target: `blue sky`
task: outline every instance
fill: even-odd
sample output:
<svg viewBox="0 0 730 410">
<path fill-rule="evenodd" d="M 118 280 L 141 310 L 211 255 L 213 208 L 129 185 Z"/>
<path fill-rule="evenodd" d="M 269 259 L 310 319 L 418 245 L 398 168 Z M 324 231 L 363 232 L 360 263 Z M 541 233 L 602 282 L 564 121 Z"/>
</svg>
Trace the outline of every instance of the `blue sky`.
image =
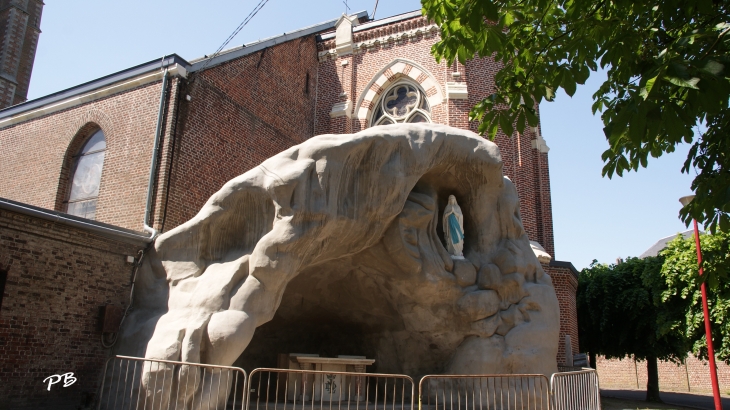
<svg viewBox="0 0 730 410">
<path fill-rule="evenodd" d="M 544 136 L 549 148 L 556 259 L 571 262 L 579 269 L 588 266 L 594 258 L 602 262 L 614 262 L 616 258 L 639 255 L 660 238 L 686 230 L 678 218 L 679 197 L 689 194 L 692 175 L 681 174 L 680 170 L 689 146 L 681 146 L 677 152 L 658 159 L 650 159 L 648 168 L 609 180 L 601 177 L 601 154 L 607 147 L 600 118 L 591 114 L 591 95 L 600 85 L 601 77 L 595 74 L 572 98 L 560 92 L 555 102 L 541 104 L 541 122 Z M 28 98 L 37 98 L 174 52 L 189 60 L 214 52 L 256 5 L 259 0 L 146 0 L 111 1 L 45 0 L 39 44 Z M 297 1 L 269 0 L 265 6 L 227 47 L 232 47 L 335 18 L 345 11 L 343 0 L 319 0 Z M 381 18 L 421 8 L 419 0 L 380 0 L 375 17 Z M 351 11 L 367 10 L 371 15 L 376 0 L 348 0 Z"/>
</svg>

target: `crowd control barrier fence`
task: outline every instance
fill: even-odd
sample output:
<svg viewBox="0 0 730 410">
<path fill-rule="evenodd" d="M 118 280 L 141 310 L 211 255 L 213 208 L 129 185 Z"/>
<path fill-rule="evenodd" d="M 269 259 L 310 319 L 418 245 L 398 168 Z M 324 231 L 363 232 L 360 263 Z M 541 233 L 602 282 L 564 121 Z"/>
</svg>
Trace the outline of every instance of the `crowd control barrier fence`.
<svg viewBox="0 0 730 410">
<path fill-rule="evenodd" d="M 185 410 L 200 409 L 223 410 L 244 410 L 244 393 L 247 377 L 243 369 L 235 367 L 210 365 L 164 360 L 155 360 L 124 356 L 115 356 L 106 362 L 103 379 L 98 400 L 98 410 Z"/>
</svg>

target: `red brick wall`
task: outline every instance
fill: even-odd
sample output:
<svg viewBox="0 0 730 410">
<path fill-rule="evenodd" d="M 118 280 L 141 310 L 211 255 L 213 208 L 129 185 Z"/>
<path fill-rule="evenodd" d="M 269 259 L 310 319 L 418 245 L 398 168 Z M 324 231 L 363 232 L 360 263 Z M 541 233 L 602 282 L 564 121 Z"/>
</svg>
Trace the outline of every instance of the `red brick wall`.
<svg viewBox="0 0 730 410">
<path fill-rule="evenodd" d="M 316 125 L 315 134 L 358 132 L 370 124 L 363 124 L 354 117 L 350 120 L 345 117 L 330 119 L 330 113 L 334 104 L 348 99 L 352 101 L 353 109 L 362 94 L 367 92 L 366 87 L 380 70 L 397 58 L 407 59 L 420 65 L 431 73 L 437 80 L 444 94 L 447 65 L 443 61 L 439 65 L 430 54 L 431 47 L 438 39 L 437 35 L 421 35 L 404 41 L 393 39 L 357 53 L 334 59 L 327 59 L 319 63 L 317 97 Z M 370 39 L 382 37 L 428 25 L 426 18 L 419 17 L 409 20 L 354 33 L 354 42 L 361 42 Z M 442 104 L 432 107 L 431 117 L 433 122 L 448 125 L 446 106 Z M 318 44 L 320 52 L 334 47 L 334 40 Z M 341 62 L 346 60 L 349 64 L 343 67 Z M 340 96 L 344 91 L 348 96 Z"/>
<path fill-rule="evenodd" d="M 186 91 L 182 93 L 177 136 L 174 143 L 169 195 L 164 230 L 169 230 L 193 217 L 209 197 L 231 179 L 258 165 L 266 159 L 313 136 L 316 77 L 316 48 L 314 36 L 290 41 L 196 73 Z M 183 97 L 186 92 L 192 99 L 188 102 Z"/>
<path fill-rule="evenodd" d="M 358 120 L 356 111 L 351 120 L 345 117 L 329 118 L 333 104 L 350 100 L 355 111 L 362 94 L 368 91 L 367 86 L 389 63 L 398 58 L 410 60 L 425 68 L 434 76 L 445 96 L 447 82 L 459 81 L 467 83 L 469 98 L 464 100 L 449 100 L 432 108 L 432 121 L 477 132 L 477 121 L 468 121 L 468 112 L 477 102 L 494 92 L 494 76 L 500 67 L 490 58 L 477 58 L 469 61 L 464 65 L 457 63 L 450 67 L 445 62 L 437 63 L 430 53 L 431 47 L 439 40 L 438 35 L 420 35 L 402 42 L 397 33 L 429 26 L 428 21 L 422 17 L 416 17 L 411 19 L 354 33 L 354 43 L 392 35 L 389 41 L 343 57 L 327 58 L 319 64 L 315 134 L 356 132 L 368 125 Z M 554 257 L 549 177 L 546 155 L 532 148 L 533 132 L 529 129 L 521 135 L 510 138 L 500 132 L 495 141 L 500 147 L 504 163 L 504 172 L 516 185 L 520 199 L 522 220 L 530 239 L 538 241 Z M 318 51 L 334 49 L 334 40 L 319 42 Z M 461 73 L 460 77 L 453 77 L 454 72 Z"/>
<path fill-rule="evenodd" d="M 165 108 L 159 145 L 158 161 L 153 196 L 149 225 L 158 230 L 162 230 L 164 225 L 168 207 L 170 178 L 177 131 L 178 129 L 181 103 L 185 97 L 186 83 L 181 78 L 170 78 L 168 84 L 168 90 L 166 95 Z M 148 155 L 151 162 L 151 149 Z M 149 174 L 149 164 L 146 170 Z"/>
<path fill-rule="evenodd" d="M 398 58 L 414 61 L 434 75 L 445 96 L 447 82 L 467 82 L 468 100 L 447 100 L 442 104 L 432 107 L 432 121 L 478 132 L 478 122 L 468 120 L 469 111 L 475 104 L 495 91 L 494 77 L 501 66 L 489 58 L 476 58 L 463 64 L 457 63 L 450 67 L 444 62 L 438 65 L 429 50 L 439 40 L 438 35 L 420 35 L 405 41 L 397 40 L 400 33 L 430 25 L 424 17 L 416 17 L 408 20 L 354 33 L 354 43 L 391 36 L 391 40 L 351 55 L 326 58 L 319 63 L 315 134 L 356 132 L 370 125 L 357 119 L 357 102 L 368 89 L 367 85 L 390 63 Z M 520 199 L 520 213 L 526 231 L 530 239 L 539 242 L 551 256 L 555 257 L 548 155 L 532 147 L 532 142 L 537 136 L 529 126 L 523 133 L 516 133 L 510 138 L 500 131 L 495 140 L 500 149 L 504 165 L 504 173 L 515 183 Z M 560 304 L 561 316 L 561 337 L 558 363 L 565 363 L 563 335 L 570 334 L 573 352 L 578 354 L 577 314 L 575 300 L 577 280 L 567 268 L 546 267 L 546 271 L 551 275 Z M 330 118 L 331 106 L 349 99 L 352 103 L 353 118 L 342 117 Z M 335 48 L 334 39 L 318 43 L 319 52 Z"/>
<path fill-rule="evenodd" d="M 499 146 L 504 165 L 504 173 L 515 183 L 520 199 L 520 211 L 522 220 L 529 237 L 542 245 L 551 256 L 555 257 L 554 243 L 552 235 L 552 219 L 549 176 L 547 154 L 541 153 L 532 147 L 532 141 L 537 137 L 529 127 L 520 134 L 515 132 L 511 139 L 500 130 L 494 141 Z M 494 77 L 501 66 L 489 58 L 476 58 L 468 61 L 465 66 L 460 64 L 450 70 L 460 72 L 467 83 L 469 96 L 465 102 L 457 101 L 461 104 L 454 104 L 449 114 L 450 118 L 456 115 L 463 121 L 467 120 L 468 111 L 480 101 L 495 92 Z M 469 129 L 474 132 L 478 131 L 478 121 L 470 121 L 466 127 L 458 123 L 452 125 Z"/>
<path fill-rule="evenodd" d="M 154 204 L 154 227 L 167 231 L 192 218 L 213 193 L 229 180 L 256 166 L 266 159 L 315 135 L 334 132 L 356 132 L 368 125 L 354 118 L 330 118 L 331 105 L 349 98 L 354 106 L 375 75 L 397 57 L 411 60 L 433 73 L 445 96 L 445 82 L 455 80 L 451 73 L 459 71 L 469 90 L 469 100 L 451 100 L 432 107 L 431 117 L 434 122 L 476 130 L 476 122 L 468 122 L 468 111 L 474 103 L 492 92 L 497 66 L 489 59 L 476 59 L 466 64 L 447 67 L 445 63 L 437 64 L 429 52 L 437 36 L 420 35 L 405 41 L 392 41 L 344 58 L 319 62 L 315 36 L 293 40 L 192 74 L 188 81 L 171 80 L 168 96 Z M 141 231 L 145 202 L 150 159 L 159 104 L 160 86 L 157 82 L 0 130 L 0 146 L 8 147 L 0 152 L 0 196 L 42 207 L 63 210 L 58 198 L 66 183 L 64 179 L 67 156 L 76 152 L 80 144 L 79 130 L 91 123 L 100 126 L 107 136 L 107 155 L 103 172 L 97 220 Z M 520 198 L 523 222 L 530 238 L 539 242 L 554 256 L 547 156 L 532 148 L 532 131 L 510 138 L 501 134 L 496 138 L 504 161 L 504 171 L 516 184 Z M 563 335 L 570 333 L 574 352 L 579 352 L 575 307 L 575 280 L 569 269 L 546 267 L 553 280 L 561 308 L 561 338 L 558 362 L 564 363 Z M 355 42 L 426 25 L 424 18 L 415 19 L 356 33 Z M 80 255 L 72 264 L 84 262 L 96 267 L 86 256 L 103 251 L 105 245 L 90 245 L 80 252 L 78 242 L 67 238 L 66 248 L 53 249 L 62 257 Z M 79 349 L 94 349 L 96 341 L 78 343 Z M 117 291 L 124 293 L 125 278 L 116 278 Z M 81 285 L 73 277 L 62 286 Z M 72 362 L 87 353 L 71 353 Z M 98 356 L 92 356 L 91 363 L 99 369 Z M 28 312 L 43 311 L 42 307 L 33 305 Z M 109 255 L 95 257 L 102 263 Z M 43 248 L 43 244 L 33 242 L 31 246 Z"/>
<path fill-rule="evenodd" d="M 96 216 L 96 220 L 141 232 L 147 191 L 150 163 L 160 99 L 161 82 L 160 81 L 38 118 L 0 129 L 0 164 L 0 197 L 6 198 L 44 208 L 65 211 L 66 205 L 62 203 L 63 193 L 67 189 L 70 158 L 80 147 L 90 125 L 101 128 L 105 133 L 107 144 Z M 177 88 L 177 79 L 169 82 L 171 91 L 167 97 L 174 102 Z M 163 137 L 163 153 L 165 148 Z"/>
<path fill-rule="evenodd" d="M 565 348 L 565 335 L 570 335 L 572 353 L 575 354 L 579 352 L 576 300 L 577 279 L 570 269 L 566 268 L 548 266 L 543 263 L 542 267 L 551 277 L 555 289 L 559 304 L 560 310 L 560 341 L 557 361 L 560 365 L 566 363 Z"/>
<path fill-rule="evenodd" d="M 437 64 L 429 51 L 439 36 L 420 35 L 405 41 L 391 41 L 344 58 L 317 63 L 317 47 L 313 36 L 287 42 L 196 73 L 184 92 L 178 93 L 178 81 L 171 83 L 154 207 L 154 228 L 169 230 L 194 216 L 206 200 L 226 182 L 250 169 L 269 157 L 314 135 L 332 132 L 356 132 L 366 125 L 357 120 L 344 117 L 330 119 L 331 105 L 349 98 L 354 105 L 376 74 L 397 57 L 412 60 L 434 75 L 444 94 L 446 81 L 454 81 L 453 72 L 459 72 L 469 88 L 469 100 L 449 100 L 432 108 L 432 121 L 476 130 L 476 122 L 468 122 L 469 107 L 493 91 L 493 77 L 498 67 L 491 59 L 474 59 L 464 65 Z M 98 123 L 108 136 L 108 147 L 96 220 L 136 230 L 141 230 L 145 202 L 150 155 L 160 91 L 157 83 L 0 130 L 0 144 L 11 147 L 0 154 L 0 160 L 6 165 L 0 172 L 0 196 L 43 207 L 64 210 L 63 192 L 67 186 L 67 157 L 75 152 L 74 137 L 85 124 Z M 547 156 L 531 148 L 532 132 L 510 138 L 500 134 L 496 141 L 501 148 L 506 174 L 515 182 L 521 199 L 521 216 L 529 237 L 539 242 L 554 256 Z M 354 34 L 356 42 L 428 25 L 424 18 L 419 17 Z M 28 165 L 30 157 L 45 165 L 42 172 Z"/>
<path fill-rule="evenodd" d="M 555 252 L 551 197 L 549 166 L 548 154 L 533 150 L 535 168 L 533 174 L 536 189 L 535 196 L 536 217 L 539 222 L 537 225 L 537 240 L 555 260 L 559 260 Z"/>
<path fill-rule="evenodd" d="M 108 304 L 127 308 L 133 264 L 126 263 L 126 255 L 136 256 L 139 247 L 103 238 L 85 231 L 6 211 L 0 209 L 0 268 L 9 272 L 0 310 L 0 409 L 46 408 L 53 409 L 76 409 L 85 403 L 90 404 L 99 387 L 100 378 L 109 350 L 103 348 L 100 341 L 102 334 L 98 329 L 99 307 Z M 47 376 L 73 372 L 78 381 L 65 389 L 58 383 L 48 391 L 43 381 Z"/>
<path fill-rule="evenodd" d="M 712 392 L 708 362 L 700 360 L 691 354 L 683 365 L 670 362 L 659 362 L 659 385 L 661 391 L 670 391 L 708 393 Z M 647 382 L 647 370 L 645 361 L 635 361 L 630 357 L 609 360 L 600 356 L 597 359 L 597 367 L 601 388 L 634 389 L 645 389 Z M 720 390 L 722 394 L 730 395 L 730 366 L 723 362 L 717 362 L 717 371 Z"/>
</svg>

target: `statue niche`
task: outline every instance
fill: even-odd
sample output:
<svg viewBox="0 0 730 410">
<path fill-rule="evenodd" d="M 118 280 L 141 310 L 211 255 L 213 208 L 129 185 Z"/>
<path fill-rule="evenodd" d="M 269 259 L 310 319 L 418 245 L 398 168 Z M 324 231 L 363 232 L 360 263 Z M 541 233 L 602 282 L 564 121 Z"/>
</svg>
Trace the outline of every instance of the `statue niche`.
<svg viewBox="0 0 730 410">
<path fill-rule="evenodd" d="M 463 214 L 458 204 L 454 195 L 450 195 L 448 201 L 446 208 L 443 214 L 443 225 L 445 240 L 448 252 L 456 259 L 463 259 L 464 237 L 463 218 Z"/>
</svg>

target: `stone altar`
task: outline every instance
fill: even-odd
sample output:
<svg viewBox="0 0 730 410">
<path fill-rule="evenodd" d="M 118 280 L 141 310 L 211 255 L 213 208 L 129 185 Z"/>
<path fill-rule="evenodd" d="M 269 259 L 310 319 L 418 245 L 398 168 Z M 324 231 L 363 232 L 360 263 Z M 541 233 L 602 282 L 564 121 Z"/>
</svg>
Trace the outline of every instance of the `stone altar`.
<svg viewBox="0 0 730 410">
<path fill-rule="evenodd" d="M 363 400 L 364 395 L 357 392 L 363 392 L 363 381 L 360 377 L 354 376 L 352 381 L 340 374 L 322 375 L 317 373 L 312 381 L 310 375 L 308 380 L 298 379 L 299 384 L 303 387 L 298 390 L 303 393 L 305 383 L 314 385 L 314 401 L 346 401 L 350 400 L 359 401 Z M 368 359 L 363 356 L 339 356 L 335 358 L 321 357 L 313 355 L 303 355 L 293 354 L 289 357 L 298 364 L 299 369 L 303 370 L 347 372 L 365 373 L 367 365 L 372 365 L 376 360 Z M 298 399 L 308 402 L 309 398 L 306 392 L 299 395 Z M 295 398 L 295 394 L 292 390 L 286 398 L 292 402 Z"/>
<path fill-rule="evenodd" d="M 514 185 L 502 175 L 502 162 L 497 145 L 471 132 L 434 124 L 398 124 L 371 128 L 352 135 L 320 135 L 280 153 L 224 185 L 189 222 L 159 236 L 145 256 L 137 279 L 134 306 L 121 331 L 116 353 L 150 358 L 232 365 L 255 337 L 255 330 L 280 314 L 285 323 L 296 323 L 312 300 L 320 306 L 310 312 L 331 312 L 333 320 L 356 327 L 362 349 L 377 360 L 378 372 L 403 373 L 416 376 L 428 373 L 474 374 L 495 373 L 555 373 L 559 326 L 558 302 L 549 276 L 541 269 L 520 220 L 518 196 Z M 462 260 L 453 260 L 444 247 L 441 217 L 449 195 L 456 197 L 462 209 L 465 236 Z M 160 395 L 145 383 L 146 395 Z M 147 373 L 142 382 L 147 383 L 155 374 Z M 298 284 L 287 291 L 289 282 Z"/>
</svg>

